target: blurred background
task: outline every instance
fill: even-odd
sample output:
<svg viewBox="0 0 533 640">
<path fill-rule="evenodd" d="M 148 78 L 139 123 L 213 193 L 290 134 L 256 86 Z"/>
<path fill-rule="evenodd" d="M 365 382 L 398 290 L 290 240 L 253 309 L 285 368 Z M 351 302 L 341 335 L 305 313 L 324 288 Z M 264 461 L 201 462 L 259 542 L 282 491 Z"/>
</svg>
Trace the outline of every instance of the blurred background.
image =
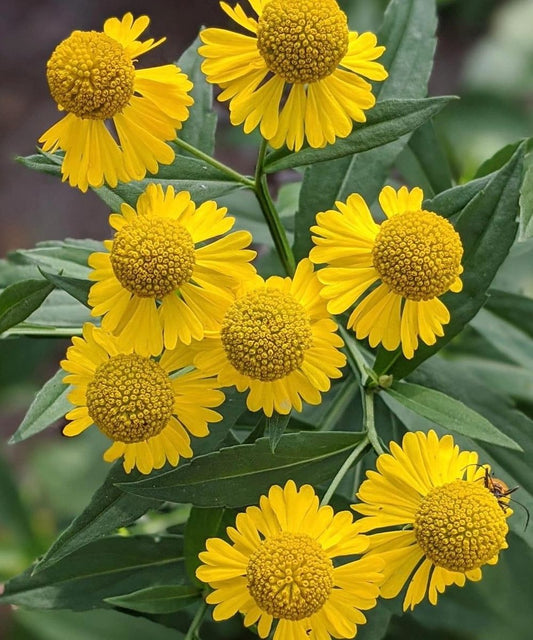
<svg viewBox="0 0 533 640">
<path fill-rule="evenodd" d="M 216 0 L 150 0 L 30 0 L 20 3 L 2 0 L 0 7 L 0 251 L 0 258 L 16 248 L 30 248 L 40 241 L 67 237 L 104 239 L 108 234 L 106 205 L 93 193 L 83 194 L 56 179 L 27 170 L 15 161 L 16 156 L 33 154 L 38 137 L 58 119 L 58 112 L 47 90 L 45 63 L 55 46 L 75 29 L 100 30 L 106 17 L 123 15 L 127 11 L 151 16 L 150 37 L 167 36 L 167 42 L 149 54 L 140 64 L 153 66 L 175 60 L 196 36 L 200 25 L 223 26 L 228 23 Z M 439 3 L 439 31 L 435 65 L 429 95 L 456 94 L 462 97 L 439 116 L 436 126 L 458 183 L 469 179 L 480 163 L 504 145 L 533 133 L 533 0 L 445 0 Z M 43 552 L 61 529 L 84 507 L 107 471 L 99 453 L 104 447 L 97 432 L 65 442 L 59 426 L 17 446 L 6 446 L 38 389 L 55 372 L 68 342 L 61 340 L 21 338 L 0 340 L 0 582 L 25 569 L 35 556 Z M 155 640 L 173 637 L 171 629 L 157 628 L 147 621 L 112 612 L 80 613 L 14 611 L 0 607 L 0 638 L 8 640 L 120 640 L 148 631 Z M 218 158 L 240 170 L 252 173 L 256 146 L 251 139 L 229 125 L 225 106 L 219 106 Z M 351 29 L 361 31 L 379 28 L 386 0 L 346 0 L 340 3 L 349 15 Z M 416 622 L 411 627 L 392 629 L 390 638 L 401 637 L 406 630 L 418 638 Z"/>
</svg>

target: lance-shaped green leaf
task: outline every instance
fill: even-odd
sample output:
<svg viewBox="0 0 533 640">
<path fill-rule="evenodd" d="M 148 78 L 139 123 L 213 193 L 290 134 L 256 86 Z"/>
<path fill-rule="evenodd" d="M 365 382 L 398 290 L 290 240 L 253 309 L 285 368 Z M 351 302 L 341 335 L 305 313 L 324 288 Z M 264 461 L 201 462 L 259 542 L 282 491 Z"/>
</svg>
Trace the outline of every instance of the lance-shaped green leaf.
<svg viewBox="0 0 533 640">
<path fill-rule="evenodd" d="M 116 536 L 96 541 L 80 549 L 48 569 L 32 575 L 31 568 L 7 582 L 0 600 L 0 604 L 13 604 L 42 609 L 62 609 L 83 610 L 110 607 L 105 603 L 106 598 L 122 595 L 150 587 L 169 584 L 186 585 L 187 581 L 183 559 L 182 539 L 178 536 L 166 536 L 155 539 L 147 536 L 120 537 Z"/>
<path fill-rule="evenodd" d="M 94 190 L 113 211 L 120 211 L 120 205 L 125 202 L 135 207 L 138 198 L 146 189 L 149 184 L 156 182 L 164 188 L 171 185 L 177 192 L 185 190 L 190 192 L 192 199 L 198 204 L 207 200 L 214 199 L 243 187 L 243 185 L 204 161 L 178 154 L 171 165 L 161 165 L 158 174 L 140 181 L 134 181 L 127 183 L 120 183 L 112 189 L 108 185 Z"/>
<path fill-rule="evenodd" d="M 387 100 L 379 103 L 367 113 L 367 121 L 356 128 L 352 134 L 346 138 L 337 140 L 335 144 L 318 149 L 308 147 L 298 152 L 288 152 L 284 149 L 269 154 L 265 163 L 265 171 L 270 173 L 282 170 L 341 158 L 382 146 L 416 129 L 438 113 L 452 100 L 454 96 L 442 96 L 433 98 L 400 100 L 396 99 Z"/>
<path fill-rule="evenodd" d="M 35 567 L 34 572 L 39 573 L 90 542 L 114 532 L 119 528 L 129 525 L 151 508 L 158 508 L 160 501 L 149 498 L 135 497 L 120 491 L 115 485 L 120 482 L 124 482 L 130 477 L 125 472 L 120 461 L 113 465 L 103 484 L 99 487 L 86 507 L 59 536 Z M 138 479 L 143 476 L 135 469 L 131 473 L 131 477 Z"/>
<path fill-rule="evenodd" d="M 500 171 L 491 175 L 484 188 L 473 197 L 458 215 L 455 226 L 460 235 L 464 249 L 463 265 L 464 271 L 462 275 L 463 289 L 460 293 L 448 293 L 441 298 L 449 310 L 451 318 L 450 323 L 444 327 L 445 335 L 430 347 L 421 343 L 413 358 L 408 360 L 401 354 L 392 365 L 389 371 L 397 379 L 403 377 L 412 371 L 422 362 L 438 351 L 463 329 L 466 324 L 473 318 L 487 299 L 487 292 L 497 271 L 507 256 L 516 236 L 517 226 L 519 190 L 522 178 L 523 156 L 524 145 L 521 145 Z M 435 204 L 430 201 L 425 206 L 430 210 L 440 213 L 437 196 Z M 461 188 L 456 186 L 456 195 Z"/>
<path fill-rule="evenodd" d="M 521 451 L 521 447 L 513 440 L 500 431 L 487 419 L 461 402 L 441 392 L 415 384 L 403 382 L 398 382 L 384 392 L 412 411 L 447 429 L 474 439 Z"/>
<path fill-rule="evenodd" d="M 426 197 L 431 197 L 452 187 L 452 176 L 447 157 L 441 147 L 432 122 L 427 122 L 418 129 L 411 135 L 407 144 L 396 160 L 396 166 L 400 171 L 408 184 L 419 186 L 423 191 Z"/>
<path fill-rule="evenodd" d="M 5 288 L 0 295 L 0 334 L 18 324 L 24 320 L 42 304 L 55 287 L 44 279 L 39 280 L 33 279 L 15 283 Z"/>
<path fill-rule="evenodd" d="M 235 512 L 222 508 L 204 508 L 192 507 L 186 526 L 185 531 L 184 551 L 185 553 L 185 564 L 190 581 L 198 586 L 203 587 L 203 583 L 196 577 L 195 573 L 197 568 L 201 563 L 198 557 L 200 553 L 206 549 L 206 540 L 211 537 L 219 537 L 224 536 L 226 527 L 235 525 Z"/>
<path fill-rule="evenodd" d="M 67 412 L 74 407 L 67 399 L 67 395 L 73 388 L 63 383 L 65 372 L 60 368 L 44 385 L 36 395 L 25 416 L 18 428 L 9 441 L 11 445 L 22 441 L 42 431 L 52 424 L 64 417 Z"/>
<path fill-rule="evenodd" d="M 524 240 L 533 237 L 533 153 L 529 153 L 527 157 L 527 169 L 521 189 L 520 200 L 520 210 L 519 233 L 520 240 Z"/>
<path fill-rule="evenodd" d="M 379 100 L 424 98 L 427 94 L 427 85 L 431 72 L 436 41 L 434 36 L 437 23 L 435 2 L 426 0 L 392 0 L 388 5 L 382 25 L 377 34 L 378 43 L 387 49 L 380 59 L 390 75 L 384 82 L 374 83 L 374 93 Z M 359 192 L 369 204 L 374 201 L 385 180 L 389 169 L 404 146 L 410 134 L 406 135 L 383 146 L 339 159 L 307 167 L 305 171 L 296 223 L 294 251 L 297 259 L 307 256 L 312 245 L 309 228 L 314 223 L 316 213 L 331 208 L 337 200 L 344 200 L 353 192 Z"/>
<path fill-rule="evenodd" d="M 513 325 L 533 338 L 533 298 L 491 288 L 489 292 L 489 297 L 487 301 L 486 308 L 494 314 Z"/>
<path fill-rule="evenodd" d="M 96 492 L 87 506 L 60 535 L 34 569 L 37 572 L 45 569 L 72 552 L 94 540 L 113 533 L 119 528 L 127 526 L 132 523 L 149 509 L 158 507 L 161 501 L 150 496 L 140 497 L 125 493 L 118 488 L 118 484 L 144 477 L 135 468 L 128 476 L 123 469 L 120 461 L 113 466 L 103 484 Z M 217 449 L 244 410 L 244 397 L 233 392 L 227 395 L 226 401 L 219 411 L 223 416 L 223 421 L 212 426 L 210 436 L 193 440 L 192 447 L 196 454 L 206 453 Z M 184 463 L 180 461 L 180 468 Z"/>
<path fill-rule="evenodd" d="M 144 497 L 149 497 L 176 502 L 187 502 L 197 506 L 213 507 L 217 506 L 238 507 L 255 503 L 261 495 L 267 493 L 272 484 L 284 484 L 289 478 L 298 483 L 308 482 L 310 477 L 316 485 L 332 478 L 351 451 L 361 440 L 363 435 L 359 433 L 332 432 L 328 433 L 302 433 L 283 435 L 274 455 L 271 450 L 269 438 L 262 438 L 251 444 L 232 447 L 194 459 L 188 464 L 164 474 L 138 482 L 121 484 L 120 489 Z"/>
<path fill-rule="evenodd" d="M 38 243 L 35 248 L 27 250 L 19 250 L 9 255 L 12 259 L 36 265 L 45 271 L 60 274 L 66 277 L 86 279 L 90 271 L 88 264 L 88 258 L 94 252 L 103 251 L 102 243 L 88 239 L 80 240 L 66 239 L 62 241 L 50 241 Z"/>
<path fill-rule="evenodd" d="M 165 585 L 161 586 L 149 587 L 128 594 L 106 598 L 103 601 L 114 606 L 149 614 L 162 614 L 171 613 L 179 610 L 198 600 L 201 596 L 201 591 L 197 588 L 185 585 Z"/>
<path fill-rule="evenodd" d="M 88 300 L 89 290 L 94 283 L 88 280 L 68 277 L 40 270 L 45 279 L 47 280 L 56 287 L 66 292 L 84 305 L 89 308 Z"/>
<path fill-rule="evenodd" d="M 529 370 L 533 372 L 533 338 L 511 324 L 485 309 L 481 309 L 471 322 L 471 326 L 477 331 L 499 351 L 505 356 Z"/>
<path fill-rule="evenodd" d="M 214 151 L 217 117 L 212 104 L 212 85 L 208 83 L 205 76 L 201 70 L 202 59 L 197 50 L 201 43 L 198 36 L 194 41 L 184 52 L 178 60 L 177 64 L 193 83 L 193 87 L 190 93 L 194 100 L 194 104 L 189 109 L 189 116 L 177 134 L 179 138 L 207 154 L 212 155 Z"/>
</svg>

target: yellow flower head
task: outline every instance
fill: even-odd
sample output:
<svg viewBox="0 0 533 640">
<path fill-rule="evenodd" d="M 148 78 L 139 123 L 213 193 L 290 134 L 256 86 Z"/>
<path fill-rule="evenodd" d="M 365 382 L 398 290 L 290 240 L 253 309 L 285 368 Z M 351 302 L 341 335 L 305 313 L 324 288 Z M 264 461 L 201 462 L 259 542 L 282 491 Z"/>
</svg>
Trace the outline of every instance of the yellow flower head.
<svg viewBox="0 0 533 640">
<path fill-rule="evenodd" d="M 68 373 L 63 381 L 74 386 L 67 399 L 76 407 L 65 415 L 69 421 L 63 432 L 66 436 L 76 436 L 94 423 L 113 443 L 103 456 L 108 463 L 124 456 L 123 466 L 128 473 L 136 466 L 142 474 L 147 474 L 164 466 L 167 460 L 173 466 L 177 466 L 180 456 L 189 458 L 193 455 L 189 434 L 198 437 L 208 436 L 208 423 L 219 422 L 223 417 L 211 409 L 223 403 L 225 396 L 217 387 L 216 381 L 191 368 L 191 352 L 183 347 L 163 353 L 159 360 L 144 357 L 134 351 L 120 346 L 117 338 L 87 322 L 83 328 L 83 337 L 74 337 L 61 366 Z"/>
<path fill-rule="evenodd" d="M 113 187 L 120 181 L 140 180 L 144 178 L 147 170 L 153 173 L 157 172 L 158 164 L 170 164 L 174 159 L 174 151 L 166 142 L 176 139 L 176 131 L 188 117 L 188 108 L 194 101 L 188 94 L 193 85 L 179 68 L 172 64 L 139 70 L 135 69 L 134 63 L 138 57 L 162 43 L 165 39 L 140 41 L 139 37 L 149 24 L 149 17 L 143 16 L 134 20 L 131 13 L 126 13 L 121 21 L 116 18 L 107 19 L 102 32 L 75 31 L 57 46 L 47 63 L 47 78 L 51 94 L 61 111 L 66 111 L 67 115 L 44 133 L 39 140 L 45 151 L 64 150 L 65 154 L 62 166 L 63 179 L 85 191 L 89 187 L 100 187 L 106 182 Z M 108 129 L 105 121 L 112 119 L 120 147 Z"/>
<path fill-rule="evenodd" d="M 409 584 L 404 601 L 404 610 L 415 607 L 428 594 L 430 603 L 436 604 L 439 593 L 452 584 L 464 586 L 466 579 L 476 581 L 482 578 L 481 567 L 486 564 L 495 564 L 502 549 L 507 548 L 506 536 L 508 529 L 506 519 L 513 511 L 495 494 L 487 481 L 489 465 L 479 466 L 477 452 L 459 450 L 450 434 L 439 439 L 434 431 L 406 433 L 401 446 L 391 441 L 390 453 L 378 456 L 377 471 L 369 471 L 357 494 L 360 503 L 351 507 L 364 516 L 356 524 L 361 533 L 381 529 L 393 529 L 370 534 L 369 558 L 376 554 L 385 560 L 384 579 L 381 595 L 386 598 L 394 598 L 408 581 Z"/>
<path fill-rule="evenodd" d="M 247 405 L 251 411 L 263 410 L 268 417 L 274 413 L 288 414 L 292 408 L 302 411 L 302 401 L 315 405 L 321 403 L 321 393 L 330 389 L 330 379 L 342 376 L 339 368 L 345 365 L 345 356 L 339 350 L 344 341 L 336 334 L 337 325 L 330 317 L 320 296 L 320 286 L 309 260 L 304 260 L 298 265 L 293 279 L 274 276 L 265 281 L 259 276 L 245 284 L 226 307 L 221 327 L 195 347 L 198 353 L 194 364 L 210 375 L 217 375 L 221 386 L 236 386 L 239 391 L 249 390 Z"/>
<path fill-rule="evenodd" d="M 206 543 L 207 551 L 200 553 L 201 564 L 196 573 L 199 579 L 210 584 L 215 590 L 207 596 L 207 602 L 216 605 L 213 614 L 215 621 L 224 620 L 239 612 L 243 613 L 245 627 L 257 623 L 258 635 L 263 639 L 269 635 L 274 619 L 278 621 L 272 640 L 294 639 L 327 640 L 334 638 L 354 638 L 358 626 L 367 622 L 362 612 L 376 606 L 383 562 L 376 556 L 335 566 L 333 559 L 363 553 L 369 546 L 365 536 L 358 535 L 350 514 L 347 510 L 335 514 L 330 506 L 319 507 L 318 499 L 310 485 L 304 485 L 299 490 L 291 479 L 284 487 L 272 486 L 267 496 L 261 496 L 259 506 L 251 506 L 237 516 L 235 526 L 226 528 L 233 545 L 219 538 L 209 538 Z"/>
<path fill-rule="evenodd" d="M 190 344 L 192 339 L 201 340 L 206 329 L 218 329 L 226 308 L 233 298 L 231 290 L 239 283 L 255 276 L 255 269 L 249 262 L 257 253 L 245 248 L 253 241 L 250 232 L 242 231 L 227 234 L 236 220 L 226 215 L 227 209 L 210 200 L 197 207 L 186 190 L 176 194 L 170 185 L 165 192 L 160 185 L 150 184 L 139 197 L 135 209 L 124 203 L 120 213 L 111 214 L 109 221 L 116 232 L 113 240 L 103 243 L 108 252 L 91 254 L 89 264 L 94 270 L 89 277 L 97 282 L 91 287 L 89 298 L 93 316 L 103 316 L 101 327 L 120 336 L 122 345 L 130 345 L 141 355 L 158 355 L 164 347 L 172 350 L 178 342 Z M 217 236 L 223 236 L 214 241 L 206 242 Z"/>
<path fill-rule="evenodd" d="M 251 36 L 215 28 L 206 29 L 199 34 L 204 44 L 198 51 L 206 60 L 201 67 L 210 82 L 218 84 L 223 90 L 219 97 L 221 101 L 229 100 L 231 123 L 237 125 L 244 123 L 244 132 L 249 133 L 259 125 L 262 136 L 276 149 L 285 143 L 290 149 L 299 150 L 306 139 L 310 147 L 322 147 L 350 134 L 354 121 L 365 122 L 365 111 L 375 105 L 371 85 L 360 76 L 382 81 L 388 76 L 383 66 L 375 61 L 384 51 L 372 33 L 357 34 L 348 30 L 347 19 L 335 0 L 248 0 L 258 18 L 248 16 L 238 3 L 233 9 L 225 2 L 220 3 L 223 10 L 241 27 L 252 34 Z"/>
<path fill-rule="evenodd" d="M 329 265 L 316 274 L 324 286 L 322 294 L 328 301 L 328 311 L 333 314 L 343 313 L 377 282 L 380 284 L 358 303 L 349 318 L 348 327 L 353 327 L 359 340 L 367 337 L 372 348 L 380 343 L 388 350 L 394 350 L 401 344 L 405 358 L 412 358 L 419 344 L 418 338 L 428 345 L 435 344 L 437 336 L 444 336 L 443 326 L 450 321 L 449 311 L 438 298 L 448 291 L 457 292 L 463 287 L 461 281 L 463 248 L 459 235 L 447 220 L 433 212 L 422 209 L 423 191 L 418 187 L 409 191 L 405 186 L 397 191 L 387 185 L 380 193 L 379 201 L 387 219 L 380 225 L 375 223 L 365 202 L 359 194 L 351 194 L 345 203 L 336 201 L 337 209 L 319 213 L 316 217 L 317 225 L 312 227 L 314 247 L 309 254 L 314 264 L 325 263 Z"/>
</svg>

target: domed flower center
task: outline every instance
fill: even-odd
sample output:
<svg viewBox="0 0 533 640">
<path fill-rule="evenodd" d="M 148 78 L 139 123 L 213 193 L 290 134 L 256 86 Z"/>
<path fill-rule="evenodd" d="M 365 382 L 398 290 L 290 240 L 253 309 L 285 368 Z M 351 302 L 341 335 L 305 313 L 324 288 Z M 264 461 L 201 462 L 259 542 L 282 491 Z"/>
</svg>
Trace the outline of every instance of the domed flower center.
<svg viewBox="0 0 533 640">
<path fill-rule="evenodd" d="M 292 620 L 300 620 L 310 616 L 319 611 L 329 597 L 333 584 L 333 564 L 316 540 L 305 534 L 296 534 L 284 532 L 280 536 L 264 540 L 259 547 L 250 557 L 247 569 L 248 589 L 259 607 L 274 617 Z"/>
<path fill-rule="evenodd" d="M 102 119 L 111 118 L 122 110 L 128 103 L 134 91 L 134 67 L 130 57 L 126 55 L 124 48 L 118 42 L 101 32 L 75 31 L 57 46 L 47 63 L 47 78 L 52 97 L 61 108 L 81 118 Z"/>
<path fill-rule="evenodd" d="M 269 69 L 289 83 L 308 83 L 317 81 L 328 76 L 335 70 L 347 51 L 349 34 L 346 15 L 340 10 L 335 0 L 272 0 L 265 5 L 258 22 L 257 38 L 258 48 Z"/>
<path fill-rule="evenodd" d="M 506 545 L 505 538 L 508 528 L 505 515 L 494 495 L 480 482 L 458 480 L 435 488 L 422 500 L 414 519 L 414 530 L 418 544 L 436 565 L 452 571 L 465 572 L 481 566 L 490 560 Z"/>
<path fill-rule="evenodd" d="M 382 223 L 373 248 L 373 263 L 381 278 L 394 292 L 406 298 L 418 301 L 431 299 L 439 296 L 446 292 L 461 272 L 461 261 L 463 249 L 460 237 L 448 221 L 435 213 L 427 211 L 417 211 L 398 214 Z"/>
<path fill-rule="evenodd" d="M 174 394 L 169 377 L 158 363 L 135 354 L 120 354 L 111 358 L 97 368 L 92 381 L 88 384 L 86 396 L 88 413 L 100 430 L 112 440 L 127 443 L 139 442 L 158 435 L 167 424 L 172 414 L 174 403 Z"/>
<path fill-rule="evenodd" d="M 278 290 L 264 289 L 254 291 L 235 301 L 226 313 L 221 330 L 221 340 L 229 361 L 241 374 L 264 382 L 278 380 L 288 375 L 302 364 L 305 352 L 312 344 L 310 318 L 301 305 L 288 294 Z"/>
<path fill-rule="evenodd" d="M 126 225 L 115 234 L 110 258 L 114 274 L 125 289 L 138 296 L 160 299 L 191 279 L 195 262 L 194 243 L 188 231 L 177 222 L 159 217 L 138 217 L 133 223 Z"/>
</svg>

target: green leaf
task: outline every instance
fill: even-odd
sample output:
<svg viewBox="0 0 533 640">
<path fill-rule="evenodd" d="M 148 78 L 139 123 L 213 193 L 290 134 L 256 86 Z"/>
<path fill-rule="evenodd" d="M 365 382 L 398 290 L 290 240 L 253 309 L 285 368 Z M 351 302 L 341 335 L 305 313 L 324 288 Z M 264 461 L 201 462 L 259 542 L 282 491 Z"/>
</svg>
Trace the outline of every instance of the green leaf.
<svg viewBox="0 0 533 640">
<path fill-rule="evenodd" d="M 281 438 L 284 434 L 290 420 L 290 414 L 285 415 L 281 415 L 275 412 L 272 417 L 266 419 L 267 431 L 269 439 L 271 451 L 274 454 Z"/>
<path fill-rule="evenodd" d="M 240 445 L 224 449 L 218 452 L 196 458 L 190 463 L 164 474 L 138 482 L 121 484 L 120 489 L 144 497 L 152 497 L 173 502 L 184 502 L 199 506 L 213 507 L 217 506 L 238 507 L 255 503 L 261 495 L 267 493 L 272 484 L 284 484 L 289 478 L 298 483 L 305 482 L 312 478 L 315 485 L 332 478 L 351 451 L 364 437 L 359 433 L 331 432 L 327 433 L 301 433 L 285 435 L 281 438 L 275 454 L 271 453 L 269 438 L 262 438 L 249 445 Z"/>
<path fill-rule="evenodd" d="M 149 496 L 141 498 L 124 492 L 117 488 L 118 484 L 144 477 L 135 468 L 130 474 L 126 474 L 119 460 L 112 468 L 102 485 L 93 496 L 90 502 L 83 511 L 56 540 L 35 568 L 36 572 L 45 569 L 79 548 L 94 540 L 110 534 L 122 527 L 128 526 L 141 516 L 149 509 L 158 507 L 160 501 Z M 223 421 L 213 426 L 211 434 L 207 437 L 193 440 L 192 447 L 196 456 L 218 449 L 226 436 L 244 410 L 245 406 L 244 396 L 235 392 L 228 392 L 223 406 L 219 410 L 223 417 Z M 180 468 L 185 465 L 180 460 Z"/>
<path fill-rule="evenodd" d="M 106 598 L 105 597 L 104 601 L 114 606 L 144 613 L 155 614 L 162 614 L 171 613 L 179 610 L 198 600 L 201 596 L 201 592 L 196 588 L 191 586 L 173 585 L 165 585 L 163 586 L 149 587 L 128 594 Z"/>
<path fill-rule="evenodd" d="M 530 403 L 533 396 L 533 371 L 529 371 L 521 367 L 509 364 L 504 364 L 498 361 L 489 360 L 485 358 L 462 357 L 460 361 L 463 368 L 486 386 L 515 399 Z"/>
<path fill-rule="evenodd" d="M 185 636 L 175 629 L 170 629 L 149 620 L 111 610 L 92 610 L 88 612 L 54 611 L 33 611 L 28 609 L 20 608 L 11 612 L 13 617 L 17 624 L 17 632 L 20 626 L 26 633 L 20 637 L 29 640 L 132 640 L 132 638 L 150 638 L 150 640 L 183 640 Z M 12 637 L 19 638 L 18 634 Z"/>
<path fill-rule="evenodd" d="M 489 297 L 486 304 L 486 308 L 497 316 L 510 323 L 533 338 L 533 298 L 528 297 L 491 288 L 489 291 Z"/>
<path fill-rule="evenodd" d="M 178 131 L 178 137 L 207 154 L 213 155 L 215 143 L 215 134 L 217 119 L 212 103 L 212 85 L 208 83 L 201 69 L 202 60 L 197 50 L 201 43 L 198 36 L 191 45 L 182 54 L 177 63 L 181 69 L 189 78 L 193 84 L 193 88 L 190 94 L 194 99 L 194 103 L 189 109 L 189 117 L 184 123 L 182 129 Z"/>
<path fill-rule="evenodd" d="M 106 598 L 127 594 L 151 586 L 175 584 L 180 585 L 187 584 L 183 559 L 182 540 L 177 536 L 168 536 L 155 539 L 147 536 L 121 537 L 117 536 L 95 541 L 75 552 L 47 569 L 32 575 L 31 569 L 7 582 L 0 600 L 0 604 L 13 604 L 35 608 L 84 610 L 109 607 L 105 602 Z"/>
<path fill-rule="evenodd" d="M 477 440 L 483 441 L 521 451 L 523 450 L 516 442 L 504 434 L 487 419 L 461 402 L 441 392 L 415 384 L 403 382 L 396 382 L 384 392 L 409 409 L 445 428 Z"/>
<path fill-rule="evenodd" d="M 481 309 L 470 324 L 477 331 L 499 351 L 505 356 L 533 372 L 533 338 L 511 324 L 495 315 L 486 309 Z"/>
<path fill-rule="evenodd" d="M 34 573 L 40 573 L 80 548 L 121 528 L 129 525 L 151 508 L 157 508 L 161 502 L 150 498 L 138 498 L 122 492 L 114 485 L 125 481 L 130 477 L 125 472 L 121 462 L 116 462 L 109 472 L 104 482 L 94 494 L 90 502 L 85 508 L 59 536 L 34 568 Z M 133 478 L 137 479 L 143 476 L 135 469 L 130 473 Z"/>
<path fill-rule="evenodd" d="M 144 192 L 149 184 L 156 182 L 165 189 L 171 185 L 177 192 L 185 190 L 190 192 L 192 200 L 198 204 L 211 199 L 215 199 L 221 196 L 243 188 L 241 183 L 233 181 L 227 174 L 222 172 L 203 161 L 182 155 L 177 155 L 172 165 L 161 165 L 157 174 L 143 180 L 126 183 L 120 183 L 113 189 L 106 186 L 94 190 L 98 196 L 114 211 L 120 211 L 120 206 L 124 201 L 134 208 L 140 194 Z M 176 151 L 180 150 L 175 145 Z"/>
<path fill-rule="evenodd" d="M 27 264 L 34 264 L 48 272 L 60 273 L 66 277 L 86 279 L 90 272 L 88 261 L 89 256 L 94 252 L 103 252 L 103 246 L 101 242 L 87 239 L 83 240 L 66 239 L 62 241 L 51 241 L 38 243 L 35 248 L 28 250 L 18 250 L 9 256 L 15 259 L 21 260 Z"/>
<path fill-rule="evenodd" d="M 409 184 L 419 186 L 423 191 L 426 197 L 430 197 L 452 187 L 452 176 L 448 161 L 436 135 L 432 121 L 424 124 L 412 134 L 407 144 L 397 159 L 396 164 L 403 176 Z"/>
<path fill-rule="evenodd" d="M 0 334 L 18 324 L 24 320 L 43 303 L 47 296 L 54 290 L 54 285 L 44 280 L 27 280 L 15 283 L 4 289 L 0 295 Z"/>
<path fill-rule="evenodd" d="M 16 159 L 18 162 L 27 168 L 50 175 L 61 176 L 62 155 L 57 154 L 49 154 L 38 149 L 38 153 L 26 157 L 18 156 Z"/>
<path fill-rule="evenodd" d="M 206 540 L 211 537 L 223 537 L 226 527 L 234 525 L 235 521 L 235 512 L 222 508 L 203 508 L 193 507 L 191 511 L 186 525 L 184 547 L 186 569 L 190 580 L 194 584 L 203 587 L 203 584 L 195 575 L 196 570 L 201 563 L 198 557 L 200 553 L 206 549 Z"/>
<path fill-rule="evenodd" d="M 43 270 L 40 270 L 41 274 L 52 284 L 56 287 L 66 292 L 84 305 L 89 308 L 88 299 L 89 291 L 94 283 L 88 280 L 68 277 L 56 274 L 49 273 Z"/>
<path fill-rule="evenodd" d="M 523 241 L 533 237 L 533 153 L 526 155 L 527 169 L 521 189 L 520 201 L 519 239 Z"/>
<path fill-rule="evenodd" d="M 434 37 L 437 21 L 434 3 L 426 0 L 392 0 L 388 5 L 382 26 L 377 35 L 379 44 L 387 47 L 380 61 L 390 73 L 386 81 L 375 84 L 374 93 L 379 100 L 424 98 L 427 94 L 427 85 L 431 72 L 436 41 Z M 309 228 L 314 223 L 316 212 L 329 210 L 337 200 L 343 201 L 353 192 L 359 192 L 370 205 L 374 201 L 385 180 L 389 169 L 407 141 L 409 133 L 399 139 L 377 148 L 306 168 L 302 187 L 296 228 L 294 249 L 297 260 L 307 256 L 312 245 Z"/>
<path fill-rule="evenodd" d="M 343 139 L 338 139 L 335 144 L 319 149 L 307 147 L 298 152 L 291 152 L 286 149 L 281 149 L 268 155 L 265 164 L 265 172 L 271 173 L 286 169 L 332 160 L 348 156 L 381 146 L 395 140 L 419 127 L 438 113 L 455 97 L 452 96 L 442 96 L 433 98 L 400 100 L 396 99 L 387 100 L 376 104 L 374 108 L 368 112 L 366 122 L 356 127 L 351 135 Z"/>
<path fill-rule="evenodd" d="M 9 441 L 11 445 L 22 441 L 42 431 L 52 424 L 63 418 L 67 412 L 74 407 L 67 399 L 67 395 L 73 388 L 63 383 L 65 372 L 60 368 L 44 385 L 36 395 L 27 412 L 23 420 Z"/>
<path fill-rule="evenodd" d="M 462 275 L 463 289 L 460 293 L 448 293 L 441 298 L 449 310 L 451 318 L 450 322 L 445 328 L 445 335 L 432 346 L 421 344 L 412 359 L 408 360 L 401 354 L 388 371 L 397 379 L 403 377 L 415 369 L 422 362 L 438 351 L 463 329 L 466 324 L 473 318 L 486 301 L 488 290 L 500 266 L 507 256 L 516 236 L 519 192 L 522 176 L 523 145 L 521 145 L 507 164 L 498 172 L 490 176 L 484 188 L 477 193 L 460 212 L 455 226 L 461 237 L 464 249 L 463 267 L 465 271 Z M 446 197 L 445 193 L 426 204 L 425 208 L 441 213 L 438 203 L 444 201 L 448 206 L 448 211 L 455 209 L 453 203 Z M 461 203 L 460 186 L 454 189 L 457 198 Z M 465 185 L 470 195 L 471 190 Z"/>
</svg>

